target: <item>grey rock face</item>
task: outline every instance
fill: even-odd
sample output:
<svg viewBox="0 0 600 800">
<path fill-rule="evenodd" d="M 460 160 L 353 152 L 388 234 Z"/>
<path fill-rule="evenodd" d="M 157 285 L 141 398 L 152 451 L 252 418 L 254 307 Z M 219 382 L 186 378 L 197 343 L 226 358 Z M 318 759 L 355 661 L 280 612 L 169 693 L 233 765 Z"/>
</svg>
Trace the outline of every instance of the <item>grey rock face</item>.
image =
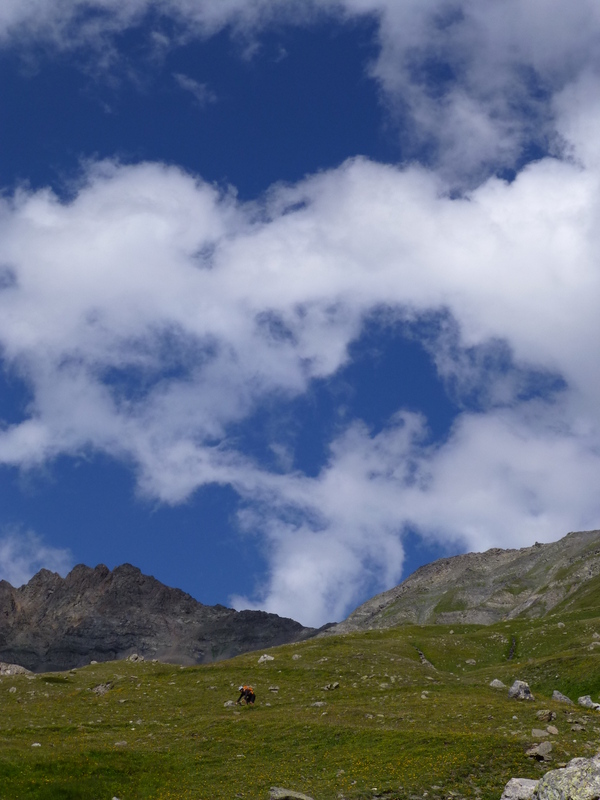
<svg viewBox="0 0 600 800">
<path fill-rule="evenodd" d="M 137 655 L 137 660 L 152 658 L 182 664 L 206 663 L 248 652 L 308 638 L 317 632 L 292 620 L 259 611 L 238 612 L 220 605 L 207 607 L 182 591 L 168 587 L 128 563 L 111 571 L 103 564 L 93 569 L 82 565 L 76 566 L 65 579 L 47 570 L 41 570 L 26 585 L 16 589 L 5 581 L 0 581 L 0 659 L 37 671 L 63 670 L 88 664 L 92 659 L 101 662 Z"/>
<path fill-rule="evenodd" d="M 507 783 L 500 800 L 530 800 L 539 782 L 538 780 L 534 780 L 522 778 L 513 778 Z"/>
<path fill-rule="evenodd" d="M 515 681 L 508 691 L 509 698 L 520 700 L 534 700 L 534 696 L 532 694 L 529 686 L 525 681 L 516 680 Z"/>
<path fill-rule="evenodd" d="M 572 532 L 559 541 L 513 550 L 495 548 L 482 553 L 473 553 L 437 560 L 418 569 L 401 584 L 374 597 L 358 608 L 344 621 L 326 631 L 333 634 L 368 629 L 390 628 L 404 623 L 417 624 L 488 624 L 517 617 L 538 618 L 547 614 L 560 602 L 568 612 L 569 605 L 585 594 L 587 582 L 600 575 L 600 531 Z"/>
<path fill-rule="evenodd" d="M 552 696 L 553 700 L 571 705 L 575 705 L 573 701 L 568 697 L 557 690 L 554 690 Z"/>
<path fill-rule="evenodd" d="M 535 795 L 533 800 L 596 800 L 600 795 L 600 755 L 590 759 L 576 758 L 569 762 L 565 768 L 551 771 L 545 774 L 539 782 Z"/>
</svg>

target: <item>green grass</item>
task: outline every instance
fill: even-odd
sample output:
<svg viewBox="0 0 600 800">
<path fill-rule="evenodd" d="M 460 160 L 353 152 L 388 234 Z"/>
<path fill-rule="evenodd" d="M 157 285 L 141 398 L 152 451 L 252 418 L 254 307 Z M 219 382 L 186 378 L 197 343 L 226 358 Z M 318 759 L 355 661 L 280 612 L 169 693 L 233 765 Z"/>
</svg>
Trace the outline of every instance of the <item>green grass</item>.
<svg viewBox="0 0 600 800">
<path fill-rule="evenodd" d="M 112 662 L 61 674 L 3 677 L 0 683 L 0 800 L 225 800 L 267 800 L 271 785 L 282 785 L 321 800 L 357 800 L 376 797 L 437 800 L 454 797 L 497 799 L 510 776 L 534 777 L 573 757 L 597 752 L 600 716 L 581 708 L 568 708 L 550 700 L 555 687 L 575 699 L 581 694 L 600 694 L 600 648 L 590 649 L 600 619 L 567 613 L 535 621 L 519 620 L 488 626 L 406 626 L 391 630 L 328 637 L 270 650 L 276 660 L 258 666 L 258 652 L 217 664 L 186 669 L 165 664 Z M 557 711 L 552 764 L 540 765 L 524 756 L 534 727 L 542 727 L 534 713 L 542 707 Z M 487 684 L 496 677 L 508 685 L 517 677 L 528 681 L 536 697 L 535 703 L 518 703 Z M 250 682 L 257 692 L 257 706 L 226 708 L 224 702 L 237 699 L 237 685 Z M 572 733 L 570 718 L 586 720 L 586 732 Z M 112 687 L 104 696 L 93 693 L 93 687 L 112 681 Z M 513 660 L 506 659 L 513 636 L 519 644 Z M 434 667 L 421 665 L 418 650 L 422 651 Z M 339 680 L 340 689 L 327 691 L 322 687 Z"/>
</svg>

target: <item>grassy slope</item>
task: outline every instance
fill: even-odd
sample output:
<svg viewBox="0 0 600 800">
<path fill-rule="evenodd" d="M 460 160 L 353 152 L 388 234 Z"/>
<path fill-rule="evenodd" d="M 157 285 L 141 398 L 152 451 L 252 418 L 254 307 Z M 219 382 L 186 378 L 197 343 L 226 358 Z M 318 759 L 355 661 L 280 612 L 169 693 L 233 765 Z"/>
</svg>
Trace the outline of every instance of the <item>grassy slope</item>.
<svg viewBox="0 0 600 800">
<path fill-rule="evenodd" d="M 535 717 L 536 710 L 549 707 L 558 713 L 552 765 L 597 751 L 600 715 L 578 708 L 568 708 L 549 700 L 554 687 L 573 697 L 600 693 L 600 648 L 589 650 L 600 621 L 578 612 L 532 622 L 518 621 L 487 627 L 410 627 L 319 639 L 271 650 L 275 660 L 259 667 L 255 653 L 217 664 L 187 669 L 161 664 L 115 662 L 90 666 L 75 673 L 6 677 L 0 683 L 0 798 L 4 800 L 112 800 L 164 800 L 171 798 L 194 800 L 266 800 L 270 785 L 283 785 L 322 800 L 386 797 L 391 798 L 499 798 L 503 785 L 511 776 L 538 777 L 549 768 L 524 757 L 533 727 L 545 727 Z M 487 685 L 495 677 L 509 684 L 515 678 L 528 680 L 537 699 L 533 704 L 507 700 L 506 691 L 493 690 Z M 259 696 L 255 708 L 224 708 L 224 701 L 237 698 L 236 688 L 240 682 L 251 682 Z M 89 690 L 106 681 L 114 681 L 114 687 L 102 697 Z M 572 732 L 569 717 L 587 722 L 585 732 Z M 437 669 L 419 663 L 418 647 Z M 336 680 L 341 684 L 338 690 L 326 691 L 321 687 Z M 514 659 L 507 661 L 513 637 L 517 643 Z M 314 701 L 325 701 L 326 706 L 312 707 Z"/>
</svg>

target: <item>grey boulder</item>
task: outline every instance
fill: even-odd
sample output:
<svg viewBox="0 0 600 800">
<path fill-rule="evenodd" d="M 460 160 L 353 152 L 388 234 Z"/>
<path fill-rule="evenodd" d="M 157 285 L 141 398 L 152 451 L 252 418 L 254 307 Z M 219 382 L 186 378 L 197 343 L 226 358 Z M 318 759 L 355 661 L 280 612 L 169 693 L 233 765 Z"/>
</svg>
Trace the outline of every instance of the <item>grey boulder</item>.
<svg viewBox="0 0 600 800">
<path fill-rule="evenodd" d="M 269 800 L 312 800 L 314 799 L 304 794 L 283 788 L 277 787 L 271 787 L 270 791 Z"/>
<path fill-rule="evenodd" d="M 514 778 L 509 780 L 504 789 L 501 800 L 530 800 L 532 797 L 534 792 L 538 785 L 539 781 L 530 779 L 520 778 Z"/>
<path fill-rule="evenodd" d="M 578 704 L 583 707 L 588 709 L 595 710 L 600 710 L 600 704 L 593 702 L 590 695 L 585 696 L 578 697 Z"/>
<path fill-rule="evenodd" d="M 573 701 L 568 697 L 557 690 L 553 690 L 552 699 L 555 701 L 564 703 L 574 705 Z"/>
<path fill-rule="evenodd" d="M 569 762 L 565 768 L 550 771 L 543 776 L 538 785 L 534 800 L 594 800 L 600 796 L 600 754 L 590 759 L 582 758 L 576 758 Z"/>
<path fill-rule="evenodd" d="M 529 685 L 525 681 L 515 680 L 508 692 L 509 698 L 513 698 L 519 700 L 534 700 L 534 697 L 531 692 Z"/>
</svg>

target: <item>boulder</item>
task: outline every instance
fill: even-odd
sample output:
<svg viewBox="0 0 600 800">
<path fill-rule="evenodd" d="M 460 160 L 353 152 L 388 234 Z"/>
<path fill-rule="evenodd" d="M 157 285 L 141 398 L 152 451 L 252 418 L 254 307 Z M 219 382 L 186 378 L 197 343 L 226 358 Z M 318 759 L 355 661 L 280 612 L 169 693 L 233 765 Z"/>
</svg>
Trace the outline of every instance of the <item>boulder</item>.
<svg viewBox="0 0 600 800">
<path fill-rule="evenodd" d="M 31 674 L 30 670 L 28 670 L 20 665 L 0 662 L 0 675 L 5 676 L 15 675 L 22 674 Z"/>
<path fill-rule="evenodd" d="M 269 800 L 312 800 L 314 799 L 304 794 L 283 788 L 277 787 L 271 787 L 270 791 Z"/>
<path fill-rule="evenodd" d="M 552 711 L 548 709 L 541 709 L 536 712 L 536 716 L 538 720 L 543 721 L 550 722 L 557 718 L 556 712 Z"/>
<path fill-rule="evenodd" d="M 525 681 L 515 680 L 508 692 L 509 698 L 513 698 L 519 700 L 529 700 L 533 701 L 534 697 L 531 692 L 529 685 Z"/>
<path fill-rule="evenodd" d="M 593 800 L 600 797 L 600 754 L 590 759 L 582 758 L 576 758 L 570 761 L 565 768 L 550 771 L 543 776 L 539 782 L 536 794 L 535 800 Z"/>
<path fill-rule="evenodd" d="M 274 658 L 274 657 L 267 654 L 263 654 L 265 655 L 260 656 L 257 663 L 262 664 L 267 663 L 267 662 L 276 660 Z"/>
<path fill-rule="evenodd" d="M 544 741 L 539 744 L 535 744 L 526 750 L 526 755 L 529 757 L 535 758 L 539 761 L 548 760 L 551 758 L 550 754 L 553 748 L 551 743 L 548 741 Z"/>
<path fill-rule="evenodd" d="M 505 787 L 500 800 L 530 800 L 532 797 L 534 792 L 538 785 L 539 781 L 525 778 L 514 778 L 509 780 Z"/>
<path fill-rule="evenodd" d="M 495 679 L 490 682 L 489 686 L 492 688 L 499 689 L 504 689 L 507 687 L 506 686 L 503 682 L 498 679 Z"/>
<path fill-rule="evenodd" d="M 587 696 L 582 696 L 578 698 L 578 704 L 583 707 L 593 710 L 600 710 L 600 704 L 593 702 L 590 695 L 585 695 Z"/>
<path fill-rule="evenodd" d="M 133 653 L 124 660 L 134 663 L 142 662 L 145 660 L 143 655 L 140 655 L 136 653 Z"/>
<path fill-rule="evenodd" d="M 554 690 L 551 698 L 555 701 L 564 703 L 574 705 L 573 701 L 568 697 L 563 694 L 557 690 Z"/>
<path fill-rule="evenodd" d="M 549 732 L 546 730 L 539 729 L 533 728 L 531 734 L 533 739 L 534 738 L 544 738 L 548 736 Z"/>
</svg>

